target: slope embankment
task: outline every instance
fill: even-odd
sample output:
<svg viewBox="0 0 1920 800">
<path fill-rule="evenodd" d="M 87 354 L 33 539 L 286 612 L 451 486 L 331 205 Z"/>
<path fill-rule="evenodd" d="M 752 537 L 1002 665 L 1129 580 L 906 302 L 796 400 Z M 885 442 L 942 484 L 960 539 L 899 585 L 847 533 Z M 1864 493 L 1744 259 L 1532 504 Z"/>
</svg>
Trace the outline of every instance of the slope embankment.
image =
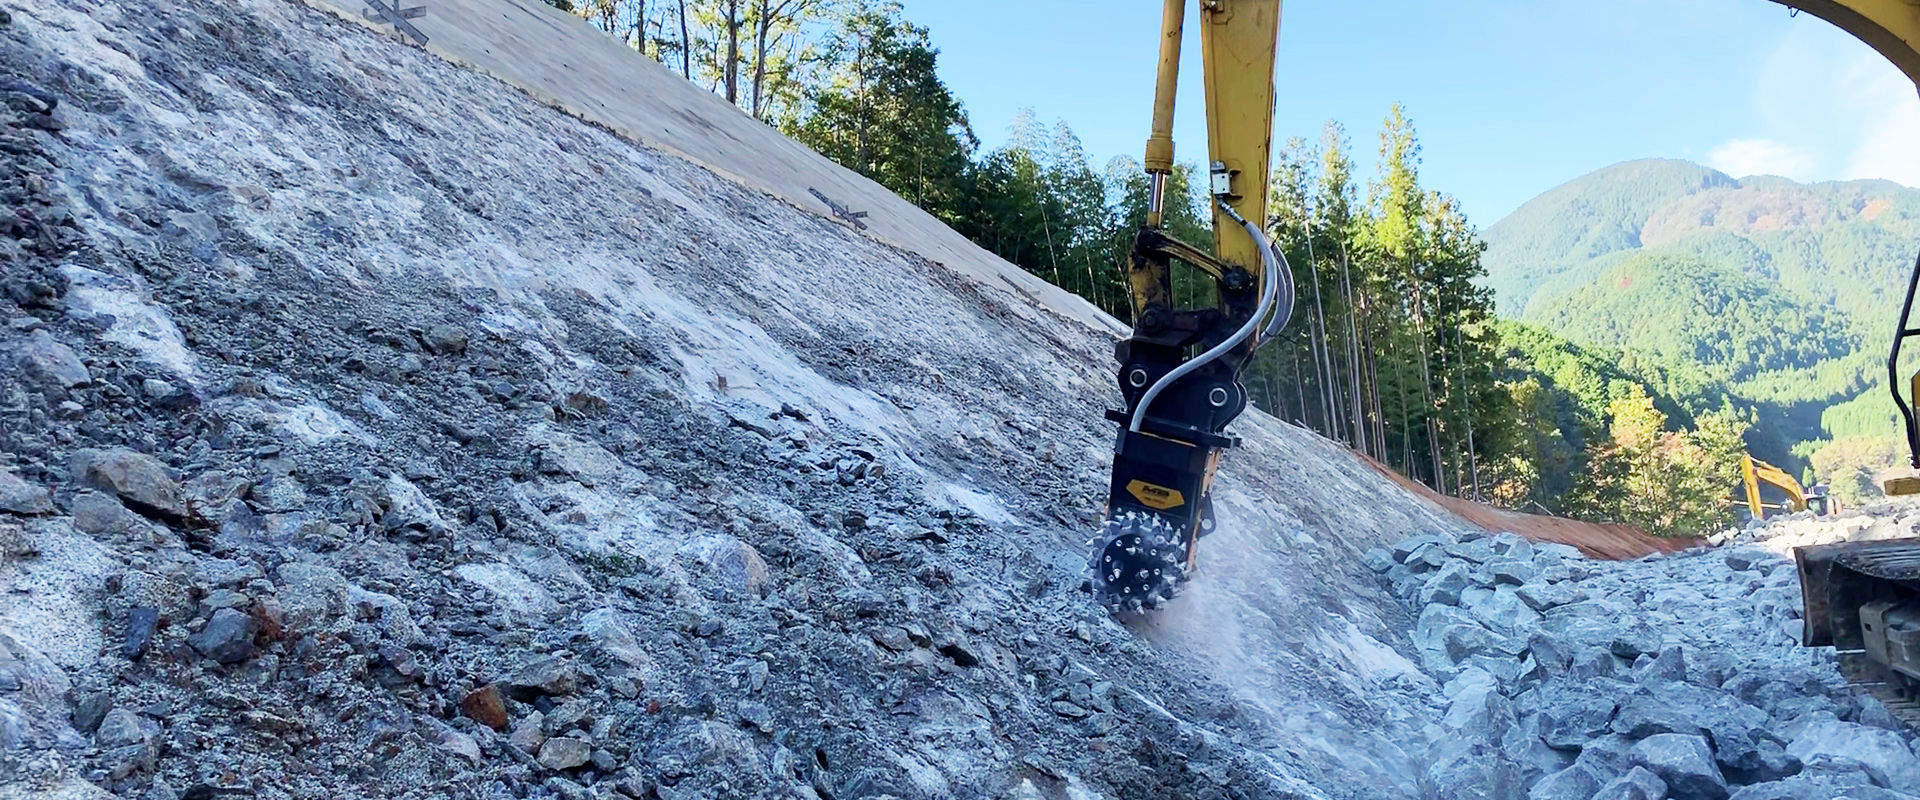
<svg viewBox="0 0 1920 800">
<path fill-rule="evenodd" d="M 912 210 L 773 136 L 689 87 L 639 91 L 643 119 L 681 119 L 668 152 L 558 111 L 546 99 L 292 0 L 74 1 L 0 0 L 0 146 L 6 150 L 0 370 L 0 797 L 605 797 L 1418 797 L 1432 790 L 1437 685 L 1409 660 L 1411 619 L 1359 557 L 1369 547 L 1462 524 L 1327 441 L 1253 413 L 1217 484 L 1223 528 L 1205 541 L 1195 590 L 1167 613 L 1130 629 L 1091 609 L 1077 588 L 1109 461 L 1110 349 L 1117 325 L 961 241 L 945 256 L 921 239 Z M 643 58 L 589 71 L 560 45 L 536 52 L 496 50 L 504 61 L 557 60 L 609 87 L 672 86 Z M 872 212 L 874 239 L 755 179 L 753 165 Z M 722 172 L 678 156 L 732 140 L 743 161 Z M 1448 752 L 1449 782 L 1472 786 L 1485 754 Z"/>
<path fill-rule="evenodd" d="M 577 18 L 537 0 L 434 0 L 425 16 L 410 22 L 429 38 L 424 48 L 453 62 L 493 76 L 562 111 L 604 127 L 624 137 L 695 162 L 722 176 L 822 216 L 833 217 L 836 203 L 845 211 L 865 213 L 858 223 L 868 235 L 931 260 L 973 280 L 1027 299 L 1013 309 L 1022 314 L 1030 306 L 1068 315 L 1095 328 L 1123 336 L 1125 327 L 1079 298 L 983 250 L 911 202 L 791 140 L 707 90 L 698 87 Z M 303 0 L 383 32 L 393 30 L 364 14 L 365 6 L 351 0 Z"/>
</svg>

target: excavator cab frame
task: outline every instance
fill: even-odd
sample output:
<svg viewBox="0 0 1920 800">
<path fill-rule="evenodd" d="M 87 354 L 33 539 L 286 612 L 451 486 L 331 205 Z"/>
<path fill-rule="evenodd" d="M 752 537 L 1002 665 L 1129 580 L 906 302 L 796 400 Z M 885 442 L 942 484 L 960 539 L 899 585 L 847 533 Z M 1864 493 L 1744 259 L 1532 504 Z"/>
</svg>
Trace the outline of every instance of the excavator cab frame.
<svg viewBox="0 0 1920 800">
<path fill-rule="evenodd" d="M 1909 282 L 1895 330 L 1887 362 L 1889 391 L 1900 413 L 1909 454 L 1909 465 L 1920 470 L 1920 430 L 1916 424 L 1915 400 L 1920 397 L 1920 371 L 1909 378 L 1909 395 L 1901 397 L 1900 356 L 1905 339 L 1920 336 L 1920 328 L 1910 327 L 1910 317 L 1917 289 L 1920 289 L 1920 258 L 1917 258 L 1909 277 Z M 1882 488 L 1888 495 L 1908 495 L 1920 493 L 1920 476 L 1899 476 L 1886 479 Z"/>
</svg>

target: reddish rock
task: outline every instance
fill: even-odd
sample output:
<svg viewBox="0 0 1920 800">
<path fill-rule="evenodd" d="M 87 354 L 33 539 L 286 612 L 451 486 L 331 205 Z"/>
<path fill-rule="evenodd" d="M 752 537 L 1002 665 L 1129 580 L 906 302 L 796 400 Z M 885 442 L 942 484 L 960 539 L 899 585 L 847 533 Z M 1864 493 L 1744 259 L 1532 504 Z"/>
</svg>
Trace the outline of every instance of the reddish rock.
<svg viewBox="0 0 1920 800">
<path fill-rule="evenodd" d="M 497 684 L 488 684 L 470 692 L 463 697 L 459 705 L 464 715 L 497 731 L 506 729 L 509 721 L 503 698 Z"/>
</svg>

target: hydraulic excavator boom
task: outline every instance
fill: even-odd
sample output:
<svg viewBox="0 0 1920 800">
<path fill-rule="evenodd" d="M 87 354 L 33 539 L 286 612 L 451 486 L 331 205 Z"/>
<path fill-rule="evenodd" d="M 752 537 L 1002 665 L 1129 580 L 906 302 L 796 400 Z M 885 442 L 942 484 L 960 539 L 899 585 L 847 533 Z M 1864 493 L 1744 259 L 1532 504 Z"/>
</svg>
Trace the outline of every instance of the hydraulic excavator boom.
<svg viewBox="0 0 1920 800">
<path fill-rule="evenodd" d="M 1783 470 L 1768 463 L 1754 458 L 1749 454 L 1743 453 L 1741 457 L 1743 481 L 1752 518 L 1763 519 L 1768 506 L 1761 497 L 1760 487 L 1762 483 L 1776 487 L 1786 494 L 1785 509 L 1790 512 L 1805 511 L 1809 505 L 1807 493 L 1794 478 Z"/>
<path fill-rule="evenodd" d="M 1210 491 L 1222 451 L 1238 443 L 1224 428 L 1248 406 L 1247 392 L 1238 379 L 1260 342 L 1284 326 L 1292 306 L 1291 272 L 1265 235 L 1274 97 L 1274 69 L 1282 0 L 1201 0 L 1199 16 L 1209 137 L 1208 192 L 1213 207 L 1214 235 L 1211 253 L 1169 237 L 1162 228 L 1166 187 L 1175 164 L 1171 132 L 1181 48 L 1189 0 L 1165 0 L 1153 120 L 1144 163 L 1150 186 L 1147 217 L 1128 258 L 1127 274 L 1136 313 L 1131 337 L 1117 344 L 1118 378 L 1126 406 L 1107 415 L 1121 426 L 1116 442 L 1106 525 L 1092 543 L 1090 588 L 1098 602 L 1115 613 L 1139 613 L 1170 599 L 1195 566 L 1197 539 L 1213 525 Z M 1174 302 L 1171 273 L 1176 263 L 1199 271 L 1213 280 L 1219 304 L 1209 308 L 1180 308 Z"/>
</svg>

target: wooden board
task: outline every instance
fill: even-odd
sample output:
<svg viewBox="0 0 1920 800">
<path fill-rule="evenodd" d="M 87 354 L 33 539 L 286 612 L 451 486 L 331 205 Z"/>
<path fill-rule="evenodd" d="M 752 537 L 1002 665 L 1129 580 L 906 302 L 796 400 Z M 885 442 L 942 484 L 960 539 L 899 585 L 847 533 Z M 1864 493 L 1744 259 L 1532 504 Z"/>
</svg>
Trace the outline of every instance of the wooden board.
<svg viewBox="0 0 1920 800">
<path fill-rule="evenodd" d="M 1589 557 L 1613 560 L 1630 559 L 1656 553 L 1674 552 L 1704 545 L 1704 540 L 1690 537 L 1656 537 L 1632 526 L 1614 523 L 1597 523 L 1565 518 L 1516 512 L 1441 494 L 1418 482 L 1405 478 L 1379 462 L 1360 456 L 1376 469 L 1403 486 L 1472 524 L 1488 531 L 1513 533 L 1532 540 L 1573 546 Z"/>
</svg>

